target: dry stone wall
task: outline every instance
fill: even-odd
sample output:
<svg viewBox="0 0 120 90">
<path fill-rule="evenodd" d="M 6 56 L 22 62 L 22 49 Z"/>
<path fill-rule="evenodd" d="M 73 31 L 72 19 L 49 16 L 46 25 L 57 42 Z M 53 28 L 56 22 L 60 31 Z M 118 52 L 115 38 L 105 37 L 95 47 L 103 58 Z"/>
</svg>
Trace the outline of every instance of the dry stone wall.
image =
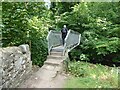
<svg viewBox="0 0 120 90">
<path fill-rule="evenodd" d="M 27 77 L 28 77 L 28 76 L 32 70 L 32 66 L 31 55 L 29 48 L 29 46 L 25 44 L 26 45 L 21 45 L 18 47 L 14 47 L 0 48 L 0 89 L 3 88 L 15 88 L 20 85 L 21 82 Z"/>
</svg>

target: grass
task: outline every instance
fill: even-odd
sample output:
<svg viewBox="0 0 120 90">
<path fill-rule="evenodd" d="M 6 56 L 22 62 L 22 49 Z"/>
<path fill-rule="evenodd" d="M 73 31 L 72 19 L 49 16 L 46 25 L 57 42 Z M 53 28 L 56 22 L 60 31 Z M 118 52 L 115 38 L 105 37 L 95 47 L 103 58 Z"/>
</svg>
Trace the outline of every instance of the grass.
<svg viewBox="0 0 120 90">
<path fill-rule="evenodd" d="M 118 68 L 116 67 L 112 67 L 104 66 L 100 64 L 93 64 L 85 62 L 70 62 L 69 67 L 68 65 L 69 72 L 68 72 L 70 75 L 69 79 L 66 81 L 65 88 L 117 88 L 118 86 Z"/>
</svg>

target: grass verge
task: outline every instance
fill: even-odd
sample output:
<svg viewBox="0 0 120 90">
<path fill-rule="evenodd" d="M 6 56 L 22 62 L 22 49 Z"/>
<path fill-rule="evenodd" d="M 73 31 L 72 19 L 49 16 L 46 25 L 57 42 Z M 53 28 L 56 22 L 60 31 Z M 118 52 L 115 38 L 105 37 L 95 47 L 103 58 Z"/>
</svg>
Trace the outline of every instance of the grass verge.
<svg viewBox="0 0 120 90">
<path fill-rule="evenodd" d="M 85 62 L 81 62 L 77 61 L 79 62 L 70 62 L 68 68 L 69 72 L 68 72 L 70 75 L 69 79 L 66 81 L 65 88 L 118 88 L 118 68 L 116 67 L 112 67 L 104 66 L 100 64 L 93 64 Z"/>
</svg>

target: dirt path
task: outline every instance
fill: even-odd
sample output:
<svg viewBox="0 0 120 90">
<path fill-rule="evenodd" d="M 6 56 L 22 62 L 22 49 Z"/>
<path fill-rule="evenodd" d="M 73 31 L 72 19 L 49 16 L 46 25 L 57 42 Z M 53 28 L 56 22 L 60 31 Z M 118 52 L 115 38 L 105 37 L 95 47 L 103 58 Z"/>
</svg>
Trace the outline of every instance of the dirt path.
<svg viewBox="0 0 120 90">
<path fill-rule="evenodd" d="M 48 65 L 44 66 L 41 68 L 36 72 L 32 75 L 31 76 L 30 78 L 25 81 L 25 82 L 21 84 L 19 88 L 63 88 L 64 86 L 64 84 L 68 76 L 66 74 L 62 73 L 60 73 L 57 71 L 56 70 L 57 67 Z"/>
<path fill-rule="evenodd" d="M 66 60 L 67 56 L 63 56 L 62 53 L 63 55 L 62 51 L 63 53 L 63 46 L 59 46 L 61 47 L 54 48 L 52 49 L 51 54 L 47 56 L 47 60 L 45 61 L 43 66 L 35 73 L 27 80 L 19 86 L 21 87 L 19 88 L 64 88 L 64 84 L 68 76 L 64 74 L 63 75 L 63 70 L 66 68 L 64 67 L 65 65 L 64 61 Z"/>
</svg>

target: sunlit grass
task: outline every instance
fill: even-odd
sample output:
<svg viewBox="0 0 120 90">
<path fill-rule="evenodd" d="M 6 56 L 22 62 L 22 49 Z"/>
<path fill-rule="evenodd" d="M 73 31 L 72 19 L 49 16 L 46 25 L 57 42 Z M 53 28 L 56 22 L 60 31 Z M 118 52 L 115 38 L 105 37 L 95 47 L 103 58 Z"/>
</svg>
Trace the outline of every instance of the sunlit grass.
<svg viewBox="0 0 120 90">
<path fill-rule="evenodd" d="M 65 88 L 117 88 L 118 86 L 118 68 L 116 67 L 111 67 L 105 66 L 98 64 L 92 64 L 85 62 L 71 62 L 69 65 L 69 74 L 71 75 L 67 81 L 65 85 Z"/>
</svg>

